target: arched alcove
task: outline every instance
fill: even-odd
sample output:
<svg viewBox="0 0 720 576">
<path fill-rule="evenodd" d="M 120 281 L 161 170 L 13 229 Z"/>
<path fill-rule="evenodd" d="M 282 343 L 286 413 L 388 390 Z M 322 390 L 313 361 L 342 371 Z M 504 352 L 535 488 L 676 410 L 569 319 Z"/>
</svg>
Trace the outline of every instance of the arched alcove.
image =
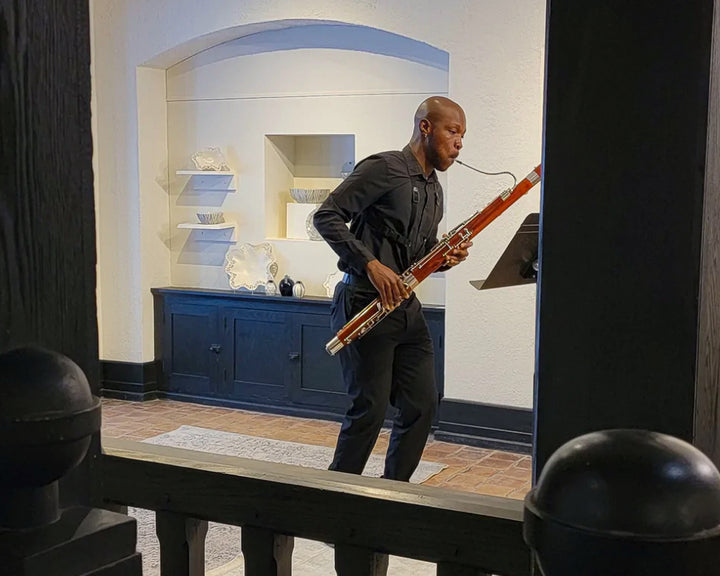
<svg viewBox="0 0 720 576">
<path fill-rule="evenodd" d="M 166 69 L 188 62 L 207 62 L 231 54 L 237 55 L 302 48 L 330 48 L 373 52 L 422 63 L 447 70 L 449 57 L 447 52 L 415 39 L 368 26 L 328 20 L 284 19 L 242 25 L 221 29 L 181 43 L 147 60 L 143 65 L 148 67 Z"/>
<path fill-rule="evenodd" d="M 336 257 L 324 242 L 292 236 L 289 208 L 291 187 L 334 188 L 340 181 L 341 165 L 361 159 L 377 150 L 402 148 L 410 137 L 412 114 L 419 103 L 431 94 L 447 94 L 449 53 L 416 40 L 368 27 L 335 22 L 283 21 L 237 27 L 231 39 L 227 30 L 192 41 L 154 58 L 138 70 L 139 157 L 141 203 L 148 193 L 160 219 L 167 220 L 165 245 L 170 263 L 168 285 L 220 289 L 230 288 L 224 266 L 227 249 L 246 243 L 271 242 L 281 278 L 285 273 L 304 282 L 309 295 L 325 296 L 328 276 L 336 271 Z M 221 148 L 234 174 L 228 183 L 197 186 L 188 175 L 177 172 L 193 168 L 191 158 L 196 151 L 209 146 Z M 201 231 L 178 227 L 196 222 L 196 212 L 223 211 L 226 221 L 237 224 L 233 231 Z M 444 304 L 444 278 L 430 279 L 419 293 L 427 303 Z M 166 208 L 155 202 L 157 182 L 164 182 Z"/>
</svg>

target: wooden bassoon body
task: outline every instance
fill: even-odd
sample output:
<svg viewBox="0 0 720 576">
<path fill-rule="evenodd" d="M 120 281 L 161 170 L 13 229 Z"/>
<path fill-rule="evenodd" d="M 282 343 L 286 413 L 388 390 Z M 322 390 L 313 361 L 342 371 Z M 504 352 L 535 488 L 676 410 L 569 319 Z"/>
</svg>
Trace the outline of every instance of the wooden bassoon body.
<svg viewBox="0 0 720 576">
<path fill-rule="evenodd" d="M 410 292 L 431 274 L 437 271 L 445 264 L 447 255 L 453 250 L 474 237 L 541 180 L 541 166 L 538 166 L 512 189 L 507 189 L 480 211 L 474 214 L 445 235 L 432 249 L 428 254 L 405 270 L 400 277 Z M 352 318 L 326 345 L 326 351 L 333 356 L 344 347 L 368 333 L 375 325 L 393 311 L 383 308 L 379 296 Z"/>
</svg>

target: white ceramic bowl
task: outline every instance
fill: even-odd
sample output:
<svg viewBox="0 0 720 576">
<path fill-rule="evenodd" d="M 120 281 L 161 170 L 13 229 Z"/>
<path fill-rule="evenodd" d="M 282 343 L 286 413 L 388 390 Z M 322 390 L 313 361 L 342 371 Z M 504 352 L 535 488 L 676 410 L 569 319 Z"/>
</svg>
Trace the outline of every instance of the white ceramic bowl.
<svg viewBox="0 0 720 576">
<path fill-rule="evenodd" d="M 322 203 L 327 198 L 330 193 L 330 189 L 315 189 L 291 188 L 290 191 L 291 196 L 297 203 Z"/>
<path fill-rule="evenodd" d="M 210 212 L 206 213 L 197 213 L 198 221 L 202 224 L 217 224 L 224 223 L 224 217 L 223 212 Z"/>
</svg>

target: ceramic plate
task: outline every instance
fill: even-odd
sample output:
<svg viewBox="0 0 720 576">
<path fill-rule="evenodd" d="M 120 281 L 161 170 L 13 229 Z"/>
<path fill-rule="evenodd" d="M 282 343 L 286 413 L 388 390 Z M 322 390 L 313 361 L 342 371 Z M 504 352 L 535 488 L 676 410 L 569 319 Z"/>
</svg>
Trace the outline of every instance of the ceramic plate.
<svg viewBox="0 0 720 576">
<path fill-rule="evenodd" d="M 314 215 L 318 208 L 316 207 L 307 216 L 305 225 L 307 234 L 310 240 L 317 241 L 321 241 L 324 239 L 317 230 L 314 225 L 313 220 Z"/>
<path fill-rule="evenodd" d="M 330 298 L 333 298 L 335 288 L 338 282 L 342 280 L 344 273 L 339 270 L 328 275 L 323 285 L 326 291 L 326 295 Z"/>
<path fill-rule="evenodd" d="M 225 260 L 225 270 L 229 277 L 229 284 L 234 289 L 245 288 L 249 290 L 254 290 L 260 286 L 264 286 L 268 281 L 273 279 L 277 271 L 277 264 L 274 259 L 272 245 L 268 243 L 254 244 L 245 243 L 232 248 L 227 252 Z"/>
</svg>

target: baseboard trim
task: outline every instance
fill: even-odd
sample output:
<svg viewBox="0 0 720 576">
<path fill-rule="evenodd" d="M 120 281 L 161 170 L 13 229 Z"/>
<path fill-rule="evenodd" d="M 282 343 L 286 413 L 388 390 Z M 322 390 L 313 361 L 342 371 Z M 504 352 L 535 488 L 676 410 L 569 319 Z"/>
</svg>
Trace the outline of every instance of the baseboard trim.
<svg viewBox="0 0 720 576">
<path fill-rule="evenodd" d="M 442 399 L 440 405 L 440 414 L 438 426 L 434 433 L 435 439 L 450 442 L 528 454 L 532 452 L 533 411 L 529 409 L 487 404 L 451 399 Z"/>
<path fill-rule="evenodd" d="M 266 404 L 222 398 L 218 398 L 163 391 L 157 391 L 157 397 L 176 401 L 212 406 L 238 409 L 271 414 L 335 421 L 342 421 L 343 415 L 332 409 L 327 409 L 287 405 L 280 405 Z"/>
<path fill-rule="evenodd" d="M 101 360 L 102 375 L 101 386 L 101 396 L 109 398 L 138 401 L 144 401 L 158 398 L 158 363 L 154 361 L 143 363 L 136 363 Z"/>
</svg>

